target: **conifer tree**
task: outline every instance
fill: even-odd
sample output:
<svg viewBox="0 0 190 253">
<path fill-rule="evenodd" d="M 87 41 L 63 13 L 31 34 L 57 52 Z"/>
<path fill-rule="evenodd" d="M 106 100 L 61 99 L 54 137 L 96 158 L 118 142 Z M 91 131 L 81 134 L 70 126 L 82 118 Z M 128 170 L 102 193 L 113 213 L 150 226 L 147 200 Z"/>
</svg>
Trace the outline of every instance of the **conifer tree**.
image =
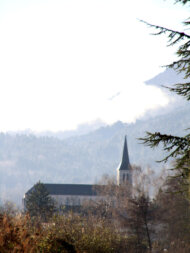
<svg viewBox="0 0 190 253">
<path fill-rule="evenodd" d="M 174 168 L 177 172 L 177 176 L 181 177 L 185 185 L 189 185 L 190 173 L 190 132 L 187 128 L 187 135 L 182 137 L 165 134 L 158 132 L 153 133 L 147 132 L 145 137 L 140 139 L 146 145 L 150 146 L 151 148 L 156 147 L 160 144 L 164 145 L 163 146 L 163 150 L 167 152 L 167 156 L 164 157 L 162 161 L 167 162 L 169 158 L 174 158 L 176 162 Z M 172 88 L 166 86 L 170 91 L 182 96 L 187 100 L 190 101 L 190 83 L 188 79 L 190 76 L 190 34 L 183 31 L 179 31 L 170 29 L 157 25 L 153 25 L 146 22 L 142 21 L 150 27 L 155 29 L 157 31 L 153 34 L 156 35 L 166 34 L 168 37 L 168 46 L 173 46 L 179 44 L 178 48 L 176 52 L 177 56 L 177 60 L 166 66 L 166 67 L 174 69 L 178 73 L 184 73 L 184 82 L 174 84 Z M 190 18 L 189 18 L 183 22 L 185 28 L 190 28 Z M 176 0 L 175 3 L 188 4 L 190 0 Z M 189 29 L 184 29 L 187 31 Z"/>
<path fill-rule="evenodd" d="M 53 199 L 52 199 L 43 183 L 39 182 L 37 183 L 36 183 L 31 191 L 31 192 L 28 193 L 25 200 L 26 207 L 26 211 L 30 214 L 31 217 L 37 217 L 44 221 L 47 221 L 48 218 L 51 217 L 55 210 L 55 203 Z"/>
</svg>

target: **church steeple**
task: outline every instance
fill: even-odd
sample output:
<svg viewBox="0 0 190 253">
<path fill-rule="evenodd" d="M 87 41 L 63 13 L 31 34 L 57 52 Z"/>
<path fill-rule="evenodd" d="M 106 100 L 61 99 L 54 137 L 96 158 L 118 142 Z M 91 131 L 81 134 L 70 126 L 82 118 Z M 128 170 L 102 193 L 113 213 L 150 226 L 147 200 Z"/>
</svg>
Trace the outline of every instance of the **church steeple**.
<svg viewBox="0 0 190 253">
<path fill-rule="evenodd" d="M 124 144 L 123 153 L 122 160 L 120 166 L 119 165 L 119 170 L 129 170 L 131 169 L 130 166 L 128 151 L 127 142 L 126 135 L 125 137 Z"/>
<path fill-rule="evenodd" d="M 123 151 L 122 160 L 118 168 L 118 172 L 117 170 L 118 176 L 118 185 L 125 184 L 132 184 L 132 171 L 131 166 L 129 161 L 129 157 L 127 143 L 127 139 L 125 135 L 125 137 Z"/>
</svg>

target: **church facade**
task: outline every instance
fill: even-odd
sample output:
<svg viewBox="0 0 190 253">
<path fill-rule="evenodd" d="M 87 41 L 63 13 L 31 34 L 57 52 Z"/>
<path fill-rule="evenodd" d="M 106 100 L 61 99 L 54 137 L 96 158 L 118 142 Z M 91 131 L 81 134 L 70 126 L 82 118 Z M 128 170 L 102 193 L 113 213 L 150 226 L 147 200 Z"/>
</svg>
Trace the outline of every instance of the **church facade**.
<svg viewBox="0 0 190 253">
<path fill-rule="evenodd" d="M 85 202 L 89 202 L 91 201 L 96 202 L 105 198 L 103 195 L 99 194 L 103 189 L 105 187 L 104 185 L 82 184 L 56 184 L 44 183 L 44 185 L 52 198 L 54 199 L 57 206 L 66 206 L 70 207 L 75 206 L 80 206 L 84 204 Z M 132 169 L 129 161 L 129 157 L 126 137 L 125 137 L 122 157 L 121 162 L 118 167 L 117 170 L 117 183 L 118 185 L 127 184 L 132 185 Z M 28 194 L 29 194 L 34 190 L 34 186 L 26 192 L 24 196 L 23 200 L 24 210 L 25 208 L 25 199 L 26 199 Z"/>
</svg>

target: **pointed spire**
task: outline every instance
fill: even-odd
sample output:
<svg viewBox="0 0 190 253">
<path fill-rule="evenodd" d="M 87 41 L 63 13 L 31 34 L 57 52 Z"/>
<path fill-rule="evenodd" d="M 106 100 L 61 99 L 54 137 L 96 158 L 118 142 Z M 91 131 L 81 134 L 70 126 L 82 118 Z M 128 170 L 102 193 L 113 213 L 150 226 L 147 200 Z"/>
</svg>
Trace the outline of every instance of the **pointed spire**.
<svg viewBox="0 0 190 253">
<path fill-rule="evenodd" d="M 123 150 L 123 154 L 121 163 L 119 167 L 119 170 L 129 170 L 131 169 L 129 159 L 128 150 L 127 143 L 127 139 L 125 135 L 124 147 Z"/>
</svg>

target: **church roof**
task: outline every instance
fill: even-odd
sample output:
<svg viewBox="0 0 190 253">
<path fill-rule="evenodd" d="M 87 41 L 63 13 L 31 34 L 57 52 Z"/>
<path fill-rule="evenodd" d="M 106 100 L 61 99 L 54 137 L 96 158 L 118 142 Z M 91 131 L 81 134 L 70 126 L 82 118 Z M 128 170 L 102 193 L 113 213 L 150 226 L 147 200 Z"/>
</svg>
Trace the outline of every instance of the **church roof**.
<svg viewBox="0 0 190 253">
<path fill-rule="evenodd" d="M 102 185 L 98 185 L 80 184 L 47 184 L 45 183 L 44 185 L 51 196 L 52 195 L 66 195 L 90 196 L 96 196 L 98 191 L 101 191 L 101 187 L 103 189 L 104 186 Z M 33 187 L 26 193 L 26 195 L 32 191 Z"/>
<path fill-rule="evenodd" d="M 123 154 L 121 164 L 120 164 L 118 169 L 121 170 L 130 170 L 131 168 L 129 160 L 128 149 L 127 144 L 127 140 L 125 136 L 125 138 L 123 152 Z"/>
</svg>

